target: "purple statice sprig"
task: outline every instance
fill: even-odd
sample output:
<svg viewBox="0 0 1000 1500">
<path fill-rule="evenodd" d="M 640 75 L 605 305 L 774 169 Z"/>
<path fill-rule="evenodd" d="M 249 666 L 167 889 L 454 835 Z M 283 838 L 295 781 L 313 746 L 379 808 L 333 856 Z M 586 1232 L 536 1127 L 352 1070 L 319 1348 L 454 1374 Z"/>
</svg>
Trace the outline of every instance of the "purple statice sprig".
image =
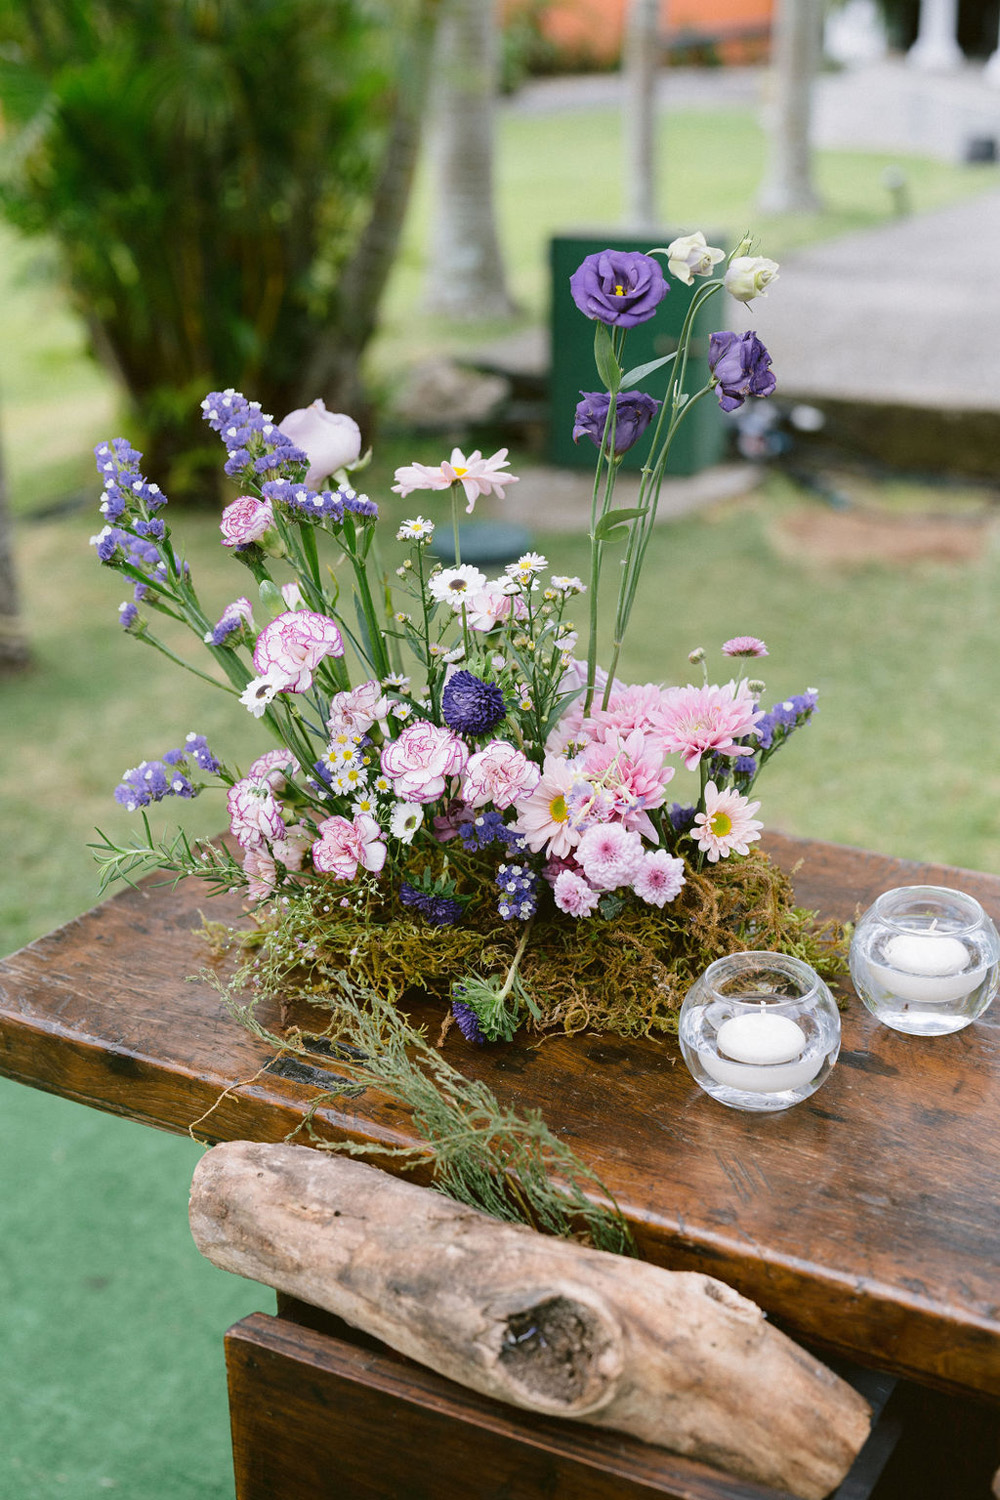
<svg viewBox="0 0 1000 1500">
<path fill-rule="evenodd" d="M 537 908 L 538 876 L 526 863 L 520 862 L 502 863 L 497 869 L 496 884 L 500 893 L 497 905 L 498 912 L 504 921 L 518 920 L 526 921 L 533 917 Z"/>
<path fill-rule="evenodd" d="M 273 417 L 263 412 L 259 402 L 249 401 L 233 388 L 207 394 L 201 405 L 204 418 L 225 444 L 228 456 L 224 468 L 230 477 L 245 479 L 249 484 L 265 475 L 298 478 L 308 467 L 308 455 L 289 439 L 275 423 Z"/>
<path fill-rule="evenodd" d="M 519 963 L 525 946 L 523 938 L 505 977 L 496 976 L 486 977 L 474 972 L 453 983 L 450 996 L 452 1015 L 466 1039 L 477 1044 L 513 1040 L 527 1011 L 537 1020 L 542 1013 L 524 985 L 519 972 Z"/>
<path fill-rule="evenodd" d="M 363 519 L 377 519 L 378 506 L 366 496 L 359 496 L 351 486 L 342 486 L 335 491 L 326 490 L 320 491 L 313 490 L 303 483 L 281 478 L 266 481 L 261 487 L 263 497 L 284 506 L 299 520 L 325 521 L 339 527 L 349 516 L 357 516 Z"/>
<path fill-rule="evenodd" d="M 145 761 L 125 772 L 114 793 L 114 800 L 129 811 L 134 811 L 170 796 L 190 799 L 198 795 L 205 785 L 193 779 L 194 768 L 213 775 L 221 770 L 221 765 L 211 751 L 205 737 L 192 732 L 186 738 L 184 747 L 168 750 L 157 760 Z"/>
<path fill-rule="evenodd" d="M 714 756 L 711 767 L 711 776 L 719 788 L 731 783 L 743 796 L 749 792 L 761 770 L 773 754 L 783 746 L 794 732 L 808 723 L 817 711 L 818 689 L 808 688 L 805 692 L 776 703 L 757 722 L 754 735 L 739 742 L 743 753 L 731 758 Z"/>
<path fill-rule="evenodd" d="M 474 814 L 470 820 L 459 823 L 457 830 L 466 851 L 472 853 L 489 847 L 498 842 L 502 843 L 510 852 L 521 852 L 527 847 L 521 835 L 504 823 L 502 814 L 494 810 Z"/>
<path fill-rule="evenodd" d="M 435 876 L 428 865 L 419 875 L 412 875 L 400 883 L 399 896 L 401 904 L 419 914 L 429 925 L 438 927 L 455 925 L 461 920 L 468 897 L 459 896 L 456 891 L 456 881 L 445 872 Z"/>
<path fill-rule="evenodd" d="M 152 515 L 167 502 L 167 498 L 156 484 L 150 483 L 138 468 L 143 455 L 131 447 L 125 439 L 120 438 L 98 444 L 94 451 L 98 474 L 104 484 L 99 508 L 109 524 L 125 518 L 148 526 Z M 161 529 L 160 536 L 165 529 L 161 520 L 157 524 Z"/>
</svg>

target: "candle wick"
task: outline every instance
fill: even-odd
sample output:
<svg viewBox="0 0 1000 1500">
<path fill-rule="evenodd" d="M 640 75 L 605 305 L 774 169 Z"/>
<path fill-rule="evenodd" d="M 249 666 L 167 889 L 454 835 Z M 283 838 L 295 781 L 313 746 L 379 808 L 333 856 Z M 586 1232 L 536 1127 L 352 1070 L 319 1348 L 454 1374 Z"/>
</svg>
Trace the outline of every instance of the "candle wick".
<svg viewBox="0 0 1000 1500">
<path fill-rule="evenodd" d="M 933 933 L 937 925 L 939 919 L 933 918 L 928 931 Z"/>
</svg>

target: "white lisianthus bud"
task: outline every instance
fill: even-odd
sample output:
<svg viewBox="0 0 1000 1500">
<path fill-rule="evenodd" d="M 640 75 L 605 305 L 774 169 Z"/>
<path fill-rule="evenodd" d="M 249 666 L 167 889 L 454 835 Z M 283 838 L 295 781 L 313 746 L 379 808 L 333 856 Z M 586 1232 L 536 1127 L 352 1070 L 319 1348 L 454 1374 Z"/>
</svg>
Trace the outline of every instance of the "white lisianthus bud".
<svg viewBox="0 0 1000 1500">
<path fill-rule="evenodd" d="M 315 486 L 328 476 L 357 463 L 361 449 L 361 434 L 357 424 L 347 415 L 327 411 L 323 400 L 317 399 L 310 406 L 292 411 L 278 424 L 282 432 L 308 455 L 309 468 L 304 481 L 309 486 Z"/>
<path fill-rule="evenodd" d="M 724 286 L 736 300 L 747 304 L 757 296 L 765 294 L 765 290 L 777 277 L 779 268 L 776 262 L 765 257 L 740 256 L 732 260 L 725 274 Z"/>
<path fill-rule="evenodd" d="M 675 239 L 667 248 L 668 270 L 676 278 L 687 285 L 692 284 L 694 275 L 704 276 L 711 275 L 714 267 L 725 258 L 725 251 L 707 245 L 705 237 L 701 230 L 692 234 Z"/>
</svg>

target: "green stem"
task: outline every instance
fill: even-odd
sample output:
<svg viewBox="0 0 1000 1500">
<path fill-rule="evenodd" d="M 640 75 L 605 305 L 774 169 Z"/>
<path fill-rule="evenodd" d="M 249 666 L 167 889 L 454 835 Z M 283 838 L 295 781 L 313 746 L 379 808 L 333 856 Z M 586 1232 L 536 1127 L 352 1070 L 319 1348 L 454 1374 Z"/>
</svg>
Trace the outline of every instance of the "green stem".
<svg viewBox="0 0 1000 1500">
<path fill-rule="evenodd" d="M 455 568 L 461 566 L 460 530 L 460 495 L 464 494 L 461 484 L 457 481 L 451 485 L 453 538 L 455 558 Z"/>
</svg>

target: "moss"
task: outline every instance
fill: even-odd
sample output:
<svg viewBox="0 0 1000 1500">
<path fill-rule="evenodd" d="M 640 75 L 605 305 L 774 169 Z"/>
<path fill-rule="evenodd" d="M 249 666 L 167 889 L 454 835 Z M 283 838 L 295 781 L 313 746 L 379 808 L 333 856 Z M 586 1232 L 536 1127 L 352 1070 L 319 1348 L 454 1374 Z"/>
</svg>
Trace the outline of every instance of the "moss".
<svg viewBox="0 0 1000 1500">
<path fill-rule="evenodd" d="M 524 1019 L 534 1031 L 612 1031 L 625 1036 L 676 1032 L 679 1009 L 687 989 L 711 961 L 725 954 L 746 950 L 787 952 L 804 959 L 828 979 L 846 971 L 844 928 L 794 906 L 791 881 L 762 851 L 753 851 L 746 858 L 728 861 L 703 872 L 690 867 L 680 897 L 662 909 L 631 900 L 612 918 L 569 919 L 556 911 L 544 892 L 520 973 L 537 1013 Z M 258 988 L 279 998 L 287 1010 L 296 1000 L 329 1007 L 331 980 L 343 972 L 355 983 L 384 995 L 419 988 L 447 1000 L 452 984 L 472 972 L 503 975 L 511 964 L 523 924 L 503 922 L 495 912 L 496 889 L 481 863 L 458 855 L 449 871 L 468 903 L 462 924 L 438 929 L 397 913 L 376 885 L 351 890 L 346 907 L 332 902 L 329 888 L 310 888 L 281 908 L 281 918 L 253 937 L 259 949 L 255 972 Z"/>
</svg>

